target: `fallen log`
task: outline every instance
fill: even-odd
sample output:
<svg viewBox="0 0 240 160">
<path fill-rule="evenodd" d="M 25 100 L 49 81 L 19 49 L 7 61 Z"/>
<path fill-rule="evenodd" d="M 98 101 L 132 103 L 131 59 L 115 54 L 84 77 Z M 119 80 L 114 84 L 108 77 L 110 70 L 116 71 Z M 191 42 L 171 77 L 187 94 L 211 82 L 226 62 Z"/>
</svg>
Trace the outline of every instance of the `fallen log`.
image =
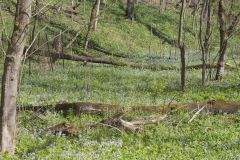
<svg viewBox="0 0 240 160">
<path fill-rule="evenodd" d="M 135 63 L 121 62 L 117 61 L 103 60 L 105 59 L 89 56 L 84 55 L 86 56 L 71 55 L 63 53 L 56 53 L 54 52 L 48 53 L 45 51 L 39 50 L 35 50 L 34 53 L 34 55 L 42 56 L 47 57 L 52 57 L 52 58 L 68 60 L 75 61 L 88 62 L 101 64 L 105 64 L 117 66 L 125 66 L 138 69 L 148 69 L 152 70 L 165 69 L 171 69 L 169 68 L 161 68 L 161 66 L 148 64 L 141 64 Z"/>
<path fill-rule="evenodd" d="M 72 114 L 78 115 L 82 113 L 94 113 L 92 114 L 104 112 L 117 113 L 127 112 L 142 111 L 150 113 L 154 113 L 167 114 L 177 110 L 180 110 L 185 111 L 199 109 L 204 106 L 205 106 L 203 110 L 204 111 L 209 112 L 215 114 L 223 114 L 225 113 L 230 114 L 237 113 L 240 108 L 240 102 L 228 101 L 216 100 L 212 100 L 210 101 L 209 101 L 198 103 L 173 104 L 168 105 L 150 106 L 127 106 L 115 105 L 99 103 L 80 102 L 72 103 L 66 103 L 68 102 L 61 103 L 54 105 L 38 106 L 34 106 L 18 107 L 18 111 L 32 110 L 35 111 L 43 112 L 50 109 L 54 111 L 61 112 L 64 114 L 68 114 L 70 109 L 74 113 Z"/>
<path fill-rule="evenodd" d="M 202 69 L 202 64 L 199 64 L 195 65 L 187 66 L 186 69 Z M 206 69 L 217 68 L 217 65 L 215 64 L 206 64 Z M 224 65 L 226 66 L 226 69 L 236 69 L 236 67 L 234 67 L 228 64 Z"/>
<path fill-rule="evenodd" d="M 78 115 L 82 113 L 96 113 L 107 112 L 111 113 L 111 112 L 115 113 L 118 112 L 122 112 L 124 108 L 118 105 L 114 105 L 98 103 L 78 102 L 79 103 L 77 103 L 63 103 L 57 104 L 54 108 L 54 110 L 59 112 L 59 111 L 64 113 L 64 114 L 68 113 L 69 109 L 70 110 L 75 114 Z"/>
<path fill-rule="evenodd" d="M 106 104 L 98 103 L 79 102 L 77 103 L 63 103 L 57 104 L 51 108 L 48 104 L 48 106 L 31 106 L 25 107 L 25 111 L 27 110 L 31 110 L 44 112 L 50 108 L 51 110 L 63 113 L 63 115 L 67 116 L 67 114 L 72 113 L 75 115 L 79 115 L 82 113 L 89 113 L 93 114 L 100 113 L 104 112 L 113 113 L 113 116 L 107 119 L 103 120 L 96 124 L 89 125 L 90 128 L 95 128 L 100 124 L 104 126 L 114 128 L 118 130 L 122 133 L 124 131 L 139 132 L 143 130 L 142 126 L 152 124 L 159 124 L 163 120 L 170 114 L 175 111 L 182 110 L 180 111 L 185 111 L 198 110 L 189 121 L 189 123 L 194 120 L 199 113 L 203 111 L 208 112 L 215 114 L 226 114 L 224 113 L 231 114 L 237 113 L 240 109 L 240 102 L 224 101 L 220 101 L 212 100 L 205 102 L 198 103 L 176 104 L 172 104 L 165 106 L 166 105 L 154 106 L 136 106 L 122 107 L 124 106 Z M 62 123 L 55 126 L 49 128 L 44 131 L 48 134 L 55 134 L 76 135 L 79 133 L 79 129 L 69 124 L 65 123 Z M 147 119 L 142 120 L 130 121 L 124 120 L 124 116 L 129 113 L 136 111 L 141 111 L 150 112 L 155 114 L 159 113 L 162 115 L 154 119 Z M 18 109 L 19 112 L 19 106 Z"/>
</svg>

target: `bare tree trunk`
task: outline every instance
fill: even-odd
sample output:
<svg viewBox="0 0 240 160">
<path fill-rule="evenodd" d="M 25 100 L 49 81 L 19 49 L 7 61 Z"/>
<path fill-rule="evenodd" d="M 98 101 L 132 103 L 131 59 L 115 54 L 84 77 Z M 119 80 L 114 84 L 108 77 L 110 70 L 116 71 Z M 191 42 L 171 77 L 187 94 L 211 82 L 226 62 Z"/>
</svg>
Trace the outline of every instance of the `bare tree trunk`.
<svg viewBox="0 0 240 160">
<path fill-rule="evenodd" d="M 95 18 L 93 22 L 93 31 L 96 31 L 97 27 L 98 20 L 100 8 L 101 0 L 96 0 L 96 7 Z"/>
<path fill-rule="evenodd" d="M 48 36 L 49 35 L 45 34 L 46 38 L 48 51 L 49 57 L 49 62 L 52 73 L 54 71 L 53 64 L 53 60 L 51 56 L 50 55 L 50 46 Z"/>
<path fill-rule="evenodd" d="M 5 61 L 4 67 L 4 71 L 2 79 L 1 107 L 0 112 L 1 117 L 0 124 L 0 140 L 1 144 L 0 146 L 2 152 L 9 152 L 10 154 L 14 154 L 16 145 L 16 100 L 17 96 L 18 78 L 24 47 L 26 36 L 27 31 L 30 20 L 31 14 L 31 6 L 32 0 L 18 0 L 17 3 L 15 19 L 15 23 L 11 39 L 11 43 L 9 44 Z"/>
<path fill-rule="evenodd" d="M 227 46 L 227 40 L 225 28 L 226 27 L 225 16 L 224 4 L 223 0 L 220 0 L 219 3 L 218 13 L 219 25 L 220 40 L 220 44 L 219 57 L 217 65 L 218 65 L 216 73 L 216 75 L 215 79 L 217 80 L 221 80 L 223 78 L 224 74 L 224 70 L 225 70 L 224 66 L 225 61 L 225 57 Z"/>
<path fill-rule="evenodd" d="M 232 35 L 238 26 L 240 19 L 240 11 L 234 18 L 234 19 L 231 24 L 227 29 L 226 24 L 226 11 L 224 8 L 224 1 L 222 0 L 219 1 L 218 16 L 219 25 L 220 41 L 219 58 L 218 60 L 217 67 L 216 75 L 215 80 L 222 80 L 224 76 L 225 72 L 225 65 L 228 42 L 229 39 Z"/>
<path fill-rule="evenodd" d="M 219 58 L 217 63 L 217 67 L 215 80 L 222 80 L 224 76 L 225 72 L 225 68 L 226 54 L 228 42 L 227 40 L 221 39 L 220 45 Z"/>
<path fill-rule="evenodd" d="M 84 44 L 85 51 L 88 47 L 88 45 L 91 32 L 94 31 L 94 27 L 96 27 L 97 23 L 97 19 L 99 15 L 100 0 L 96 0 L 93 6 L 91 13 L 90 21 L 88 26 L 88 30 L 85 38 L 85 46 Z"/>
<path fill-rule="evenodd" d="M 62 32 L 60 29 L 59 33 L 57 33 L 56 37 L 55 37 L 53 42 L 53 46 L 57 54 L 58 52 L 60 58 L 60 54 L 62 54 L 63 47 L 62 36 Z M 53 64 L 54 63 L 59 59 L 56 57 L 52 59 Z"/>
<path fill-rule="evenodd" d="M 182 5 L 180 15 L 179 29 L 178 42 L 179 47 L 180 51 L 181 59 L 181 88 L 183 92 L 185 88 L 186 71 L 185 53 L 185 49 L 184 38 L 183 40 L 184 36 L 184 22 L 185 14 L 186 0 L 182 0 Z"/>
<path fill-rule="evenodd" d="M 128 19 L 133 20 L 134 20 L 135 16 L 134 12 L 135 8 L 135 0 L 127 0 L 127 4 L 126 15 Z"/>
<path fill-rule="evenodd" d="M 198 35 L 196 34 L 196 30 L 198 23 L 197 25 L 197 20 L 196 19 L 198 11 L 198 6 L 199 8 L 200 2 L 202 0 L 197 0 L 199 1 L 194 1 L 192 15 L 192 29 L 194 32 L 194 36 Z"/>
<path fill-rule="evenodd" d="M 39 4 L 38 0 L 36 0 L 35 3 L 35 8 L 36 6 L 35 10 L 36 12 L 34 17 L 34 21 L 31 37 L 31 43 L 33 43 L 30 49 L 29 50 L 30 55 L 32 55 L 32 54 L 34 50 L 34 48 L 38 48 L 36 46 L 36 41 L 35 41 L 38 28 L 38 22 L 39 18 L 38 16 L 39 8 Z M 28 59 L 29 65 L 29 77 L 31 74 L 31 58 Z"/>
<path fill-rule="evenodd" d="M 211 9 L 210 0 L 205 0 L 204 3 L 201 13 L 200 20 L 200 25 L 199 36 L 200 46 L 202 54 L 202 83 L 203 87 L 205 85 L 206 73 L 206 65 L 207 57 L 209 50 L 210 43 L 211 31 Z M 206 29 L 205 33 L 204 40 L 203 39 L 202 26 L 203 28 L 203 21 L 204 17 L 207 17 L 207 22 Z M 207 16 L 206 14 L 207 12 Z"/>
<path fill-rule="evenodd" d="M 160 0 L 160 12 L 164 12 L 166 8 L 166 1 L 168 0 Z"/>
</svg>

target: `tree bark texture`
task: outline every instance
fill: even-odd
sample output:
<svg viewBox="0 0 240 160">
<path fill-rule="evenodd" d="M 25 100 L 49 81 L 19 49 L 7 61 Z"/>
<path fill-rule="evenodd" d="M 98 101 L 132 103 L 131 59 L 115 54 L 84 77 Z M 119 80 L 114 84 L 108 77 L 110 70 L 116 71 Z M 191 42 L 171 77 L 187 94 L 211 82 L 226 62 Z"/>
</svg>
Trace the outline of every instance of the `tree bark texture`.
<svg viewBox="0 0 240 160">
<path fill-rule="evenodd" d="M 133 20 L 134 20 L 135 16 L 134 9 L 135 11 L 135 0 L 127 0 L 127 4 L 126 15 L 128 19 Z"/>
<path fill-rule="evenodd" d="M 185 53 L 184 34 L 184 24 L 185 14 L 186 0 L 182 0 L 182 5 L 180 15 L 179 29 L 178 42 L 179 47 L 180 51 L 181 65 L 181 90 L 184 91 L 185 87 L 186 71 Z"/>
<path fill-rule="evenodd" d="M 2 152 L 9 152 L 10 154 L 14 154 L 16 145 L 16 100 L 17 96 L 18 78 L 22 58 L 23 54 L 25 41 L 31 15 L 31 8 L 32 0 L 17 0 L 17 6 L 15 18 L 15 22 L 11 40 L 9 44 L 5 61 L 4 66 L 4 71 L 2 79 L 1 107 L 0 112 L 1 117 L 0 122 L 0 146 Z"/>
<path fill-rule="evenodd" d="M 215 80 L 222 80 L 224 76 L 225 72 L 225 66 L 226 58 L 228 43 L 229 38 L 230 38 L 238 26 L 238 25 L 240 21 L 240 12 L 235 16 L 234 17 L 232 22 L 229 27 L 227 27 L 226 16 L 226 12 L 225 7 L 224 0 L 220 0 L 219 2 L 218 11 L 219 30 L 220 36 L 220 43 L 219 56 L 217 64 L 217 69 L 216 73 Z"/>
<path fill-rule="evenodd" d="M 86 51 L 87 50 L 90 37 L 91 32 L 95 30 L 96 28 L 98 18 L 99 14 L 100 0 L 96 0 L 93 6 L 91 13 L 90 22 L 89 20 L 88 30 L 85 37 L 85 43 L 84 47 Z"/>
</svg>

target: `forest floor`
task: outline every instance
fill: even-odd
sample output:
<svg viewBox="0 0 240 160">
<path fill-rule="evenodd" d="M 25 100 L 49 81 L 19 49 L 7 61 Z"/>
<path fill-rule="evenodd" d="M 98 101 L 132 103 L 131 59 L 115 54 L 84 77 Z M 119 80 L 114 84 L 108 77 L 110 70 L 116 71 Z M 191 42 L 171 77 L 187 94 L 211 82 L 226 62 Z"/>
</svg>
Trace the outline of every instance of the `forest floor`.
<svg viewBox="0 0 240 160">
<path fill-rule="evenodd" d="M 172 114 L 158 124 L 143 126 L 143 131 L 139 132 L 121 132 L 113 128 L 109 128 L 99 125 L 97 127 L 91 128 L 87 127 L 92 124 L 97 124 L 102 120 L 112 116 L 108 113 L 100 114 L 90 114 L 84 113 L 77 116 L 70 111 L 66 116 L 61 113 L 50 111 L 43 113 L 28 111 L 18 113 L 18 137 L 16 159 L 231 159 L 235 159 L 239 158 L 240 143 L 240 124 L 239 113 L 232 114 L 216 115 L 207 112 L 203 112 L 196 117 L 190 124 L 189 121 L 197 111 L 187 112 L 178 111 Z M 239 77 L 236 77 L 236 71 L 229 71 L 224 81 L 220 82 L 211 82 L 205 87 L 200 87 L 200 71 L 196 70 L 189 70 L 188 73 L 186 91 L 183 93 L 179 91 L 179 75 L 178 70 L 173 70 L 157 71 L 134 69 L 123 67 L 117 67 L 105 65 L 95 65 L 72 62 L 65 62 L 64 70 L 60 60 L 54 67 L 54 72 L 51 72 L 48 64 L 40 65 L 33 63 L 32 74 L 28 76 L 28 65 L 25 66 L 19 90 L 18 106 L 39 105 L 49 105 L 64 102 L 85 102 L 115 104 L 124 106 L 137 105 L 158 105 L 172 103 L 179 103 L 200 102 L 210 100 L 240 101 L 239 82 Z M 63 122 L 66 122 L 80 129 L 80 133 L 76 136 L 53 135 L 55 134 L 46 135 L 43 130 Z M 152 113 L 138 111 L 129 115 L 130 120 L 139 117 L 150 117 L 163 116 L 158 113 Z M 7 158 L 6 154 L 1 156 Z"/>
<path fill-rule="evenodd" d="M 109 1 L 111 7 L 106 10 L 99 19 L 98 30 L 91 35 L 91 43 L 101 47 L 113 53 L 119 53 L 129 56 L 126 58 L 106 55 L 91 49 L 87 50 L 90 55 L 108 60 L 112 60 L 120 62 L 132 62 L 140 64 L 149 64 L 158 65 L 161 69 L 155 70 L 108 65 L 65 61 L 63 69 L 62 60 L 57 61 L 52 72 L 47 58 L 37 58 L 31 62 L 31 72 L 29 76 L 28 59 L 23 66 L 20 81 L 19 94 L 17 102 L 22 111 L 18 113 L 17 120 L 18 124 L 16 156 L 12 157 L 1 154 L 0 159 L 73 159 L 125 159 L 235 159 L 240 159 L 240 119 L 239 112 L 234 114 L 214 114 L 207 112 L 202 112 L 192 119 L 196 115 L 196 111 L 180 111 L 174 112 L 157 124 L 143 126 L 143 130 L 139 132 L 123 132 L 113 127 L 109 128 L 101 125 L 92 128 L 88 125 L 96 124 L 113 115 L 107 112 L 102 114 L 91 114 L 83 113 L 77 116 L 70 111 L 67 115 L 50 110 L 43 113 L 24 110 L 27 105 L 44 106 L 67 102 L 81 102 L 100 103 L 123 106 L 148 106 L 204 102 L 212 100 L 219 100 L 240 102 L 240 76 L 237 69 L 228 70 L 224 81 L 209 81 L 205 87 L 201 87 L 201 70 L 188 69 L 187 74 L 186 88 L 185 92 L 180 92 L 179 51 L 173 44 L 177 37 L 178 27 L 177 23 L 179 16 L 175 11 L 169 10 L 162 14 L 156 8 L 139 3 L 136 7 L 136 21 L 130 22 L 124 16 L 125 12 L 122 5 L 114 1 Z M 46 34 L 51 42 L 60 30 L 64 31 L 64 46 L 69 43 L 80 29 L 81 33 L 70 49 L 63 49 L 68 54 L 76 54 L 80 55 L 83 50 L 83 42 L 90 13 L 93 1 L 81 1 L 85 5 L 80 5 L 77 10 L 81 16 L 75 16 L 76 23 L 66 15 L 58 15 L 47 8 L 42 11 L 47 18 L 43 17 L 40 22 L 39 44 L 46 43 Z M 201 56 L 198 50 L 198 43 L 196 39 L 197 30 L 193 30 L 191 14 L 186 17 L 186 27 L 187 65 L 199 65 Z M 64 122 L 69 123 L 81 131 L 74 136 L 46 134 L 45 129 Z M 231 39 L 229 44 L 228 64 L 235 67 L 235 60 L 239 61 L 239 57 L 233 60 L 233 56 L 239 56 L 235 47 L 239 44 L 240 39 L 236 36 Z M 128 121 L 139 118 L 164 116 L 159 112 L 154 113 L 139 111 L 128 115 Z M 3 12 L 7 33 L 11 33 L 13 16 L 6 12 Z M 217 33 L 213 38 L 212 59 L 217 55 L 218 37 Z M 63 0 L 62 5 L 67 6 L 71 5 L 68 0 Z M 46 44 L 41 47 L 45 52 L 48 48 Z M 6 50 L 7 43 L 1 47 Z M 218 30 L 216 25 L 213 30 Z M 12 5 L 10 9 L 15 9 Z M 2 67 L 0 72 L 2 76 Z M 59 2 L 57 0 L 51 2 Z"/>
</svg>

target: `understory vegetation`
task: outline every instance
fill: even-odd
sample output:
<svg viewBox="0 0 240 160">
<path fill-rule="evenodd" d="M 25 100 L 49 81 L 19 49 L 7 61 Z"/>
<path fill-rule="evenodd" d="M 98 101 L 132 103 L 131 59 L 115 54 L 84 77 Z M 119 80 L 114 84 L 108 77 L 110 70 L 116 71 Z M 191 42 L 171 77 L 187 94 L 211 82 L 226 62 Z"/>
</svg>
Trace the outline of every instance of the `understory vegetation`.
<svg viewBox="0 0 240 160">
<path fill-rule="evenodd" d="M 239 154 L 240 140 L 240 123 L 239 114 L 229 115 L 213 115 L 210 113 L 203 113 L 196 118 L 193 122 L 187 123 L 193 116 L 195 112 L 182 112 L 170 113 L 168 117 L 164 121 L 157 125 L 152 125 L 144 127 L 144 131 L 137 133 L 123 133 L 113 128 L 105 128 L 100 125 L 96 128 L 92 129 L 87 125 L 98 123 L 102 120 L 110 116 L 109 114 L 97 115 L 82 114 L 79 116 L 75 116 L 70 112 L 67 117 L 61 114 L 49 111 L 43 114 L 27 111 L 19 113 L 18 118 L 18 141 L 16 159 L 128 159 L 232 159 L 237 159 Z M 80 101 L 89 102 L 98 102 L 110 104 L 119 104 L 123 106 L 136 105 L 155 105 L 173 103 L 196 102 L 213 99 L 239 101 L 239 79 L 234 78 L 234 72 L 230 72 L 224 82 L 213 83 L 204 88 L 199 86 L 200 80 L 199 73 L 194 70 L 189 72 L 188 77 L 189 82 L 187 87 L 188 89 L 183 93 L 179 92 L 179 82 L 175 79 L 177 71 L 171 70 L 161 71 L 139 70 L 120 67 L 111 67 L 104 65 L 95 65 L 87 64 L 85 67 L 80 64 L 71 62 L 65 64 L 64 70 L 61 64 L 56 64 L 54 72 L 50 71 L 47 65 L 40 67 L 34 67 L 32 74 L 28 76 L 27 65 L 21 81 L 20 94 L 18 100 L 19 106 L 53 104 L 66 101 L 69 102 L 76 102 Z M 61 135 L 46 135 L 44 129 L 62 122 L 68 122 L 81 129 L 81 133 L 77 136 L 72 137 Z M 135 116 L 155 116 L 152 114 L 148 114 L 139 111 Z"/>
<path fill-rule="evenodd" d="M 227 64 L 231 68 L 227 68 L 224 80 L 220 81 L 214 81 L 208 80 L 205 86 L 201 86 L 201 69 L 187 69 L 186 88 L 183 93 L 180 89 L 180 67 L 179 52 L 173 42 L 177 40 L 179 12 L 172 10 L 168 10 L 160 14 L 158 8 L 150 5 L 145 5 L 139 2 L 136 6 L 136 19 L 132 22 L 125 17 L 124 3 L 111 1 L 102 10 L 97 30 L 90 37 L 90 42 L 111 52 L 127 55 L 127 58 L 103 54 L 92 49 L 87 50 L 89 55 L 109 60 L 130 63 L 155 65 L 162 69 L 153 69 L 135 68 L 127 66 L 118 66 L 103 64 L 57 60 L 51 69 L 50 59 L 45 57 L 35 57 L 23 61 L 19 82 L 17 103 L 19 110 L 17 117 L 17 141 L 16 154 L 12 156 L 1 152 L 0 159 L 61 159 L 84 159 L 107 159 L 111 160 L 160 159 L 240 159 L 240 112 L 232 114 L 215 114 L 208 112 L 202 112 L 191 121 L 196 111 L 185 112 L 181 110 L 167 113 L 167 118 L 157 124 L 143 126 L 143 130 L 139 132 L 126 132 L 114 127 L 105 126 L 99 122 L 110 117 L 111 113 L 95 114 L 82 113 L 77 116 L 71 111 L 66 115 L 50 109 L 43 113 L 26 110 L 27 106 L 38 106 L 53 105 L 65 102 L 86 102 L 121 105 L 125 108 L 132 105 L 141 106 L 150 106 L 192 103 L 213 100 L 218 100 L 240 102 L 240 83 L 239 62 L 240 58 L 239 47 L 240 40 L 239 35 L 230 40 Z M 86 1 L 76 9 L 81 14 L 72 19 L 65 15 L 57 15 L 47 8 L 43 9 L 44 14 L 40 21 L 39 44 L 44 44 L 40 49 L 48 50 L 46 34 L 51 42 L 57 32 L 63 31 L 63 42 L 65 46 L 69 43 L 80 29 L 80 35 L 70 48 L 65 48 L 63 53 L 81 55 L 84 51 L 84 37 L 87 31 L 86 27 L 88 23 L 93 1 Z M 198 33 L 192 26 L 191 13 L 186 17 L 185 24 L 186 32 L 185 36 L 187 57 L 186 62 L 188 66 L 201 64 L 201 54 L 199 50 L 198 41 L 194 41 Z M 62 134 L 46 134 L 45 129 L 63 122 L 67 122 L 80 129 L 80 134 L 73 136 L 69 136 Z M 0 24 L 0 31 L 6 31 L 9 36 L 13 26 L 13 15 L 5 11 L 2 14 L 3 20 Z M 161 113 L 146 113 L 141 111 L 127 114 L 130 120 L 139 117 L 152 117 L 161 116 Z M 211 59 L 216 58 L 219 43 L 218 34 L 214 32 L 211 49 Z M 4 52 L 7 48 L 7 41 L 1 40 L 1 64 L 4 64 Z M 53 0 L 53 3 L 69 6 L 71 2 Z M 217 31 L 217 22 L 215 22 L 213 28 Z M 90 128 L 91 124 L 97 124 L 96 128 Z M 0 76 L 4 73 L 1 65 Z M 30 38 L 28 38 L 27 46 L 30 44 Z M 9 5 L 13 12 L 14 7 Z M 6 36 L 2 34 L 3 40 Z"/>
</svg>

